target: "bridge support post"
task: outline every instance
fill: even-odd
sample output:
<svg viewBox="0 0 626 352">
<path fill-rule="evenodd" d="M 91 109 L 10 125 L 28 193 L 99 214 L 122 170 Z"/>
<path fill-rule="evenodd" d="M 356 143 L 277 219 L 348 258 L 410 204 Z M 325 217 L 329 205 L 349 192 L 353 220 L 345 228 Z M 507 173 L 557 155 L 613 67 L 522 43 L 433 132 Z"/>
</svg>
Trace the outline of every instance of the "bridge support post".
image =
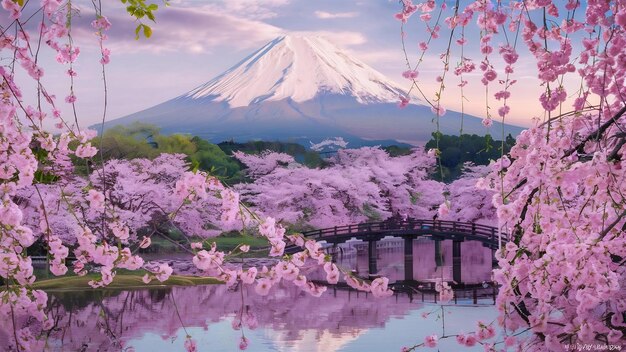
<svg viewBox="0 0 626 352">
<path fill-rule="evenodd" d="M 453 280 L 458 284 L 462 283 L 461 270 L 461 241 L 454 240 L 453 242 L 453 246 L 452 250 L 453 258 L 452 262 L 453 268 Z"/>
<path fill-rule="evenodd" d="M 408 281 L 414 280 L 413 275 L 413 237 L 404 237 L 404 264 L 405 280 Z"/>
<path fill-rule="evenodd" d="M 368 251 L 369 265 L 369 269 L 368 273 L 371 275 L 376 274 L 378 270 L 377 269 L 377 254 L 376 247 L 377 241 L 371 240 L 369 241 L 368 242 Z"/>
<path fill-rule="evenodd" d="M 443 258 L 441 250 L 441 243 L 442 241 L 438 239 L 435 239 L 435 263 L 437 267 L 439 267 L 443 265 Z"/>
</svg>

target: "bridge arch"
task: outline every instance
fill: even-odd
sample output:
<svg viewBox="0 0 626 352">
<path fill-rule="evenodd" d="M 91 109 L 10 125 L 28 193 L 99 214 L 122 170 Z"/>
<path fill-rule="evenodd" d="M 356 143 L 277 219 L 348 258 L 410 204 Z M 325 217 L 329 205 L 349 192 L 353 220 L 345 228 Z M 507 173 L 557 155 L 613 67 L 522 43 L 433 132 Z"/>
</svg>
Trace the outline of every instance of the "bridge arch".
<svg viewBox="0 0 626 352">
<path fill-rule="evenodd" d="M 427 236 L 437 240 L 453 240 L 452 257 L 453 281 L 462 284 L 461 271 L 461 243 L 465 241 L 478 241 L 484 246 L 492 250 L 492 257 L 494 252 L 508 240 L 508 235 L 500 233 L 496 227 L 468 222 L 437 220 L 411 219 L 392 219 L 384 221 L 346 225 L 308 231 L 302 233 L 305 238 L 317 241 L 324 241 L 332 245 L 344 243 L 352 239 L 362 240 L 368 243 L 369 271 L 370 275 L 377 273 L 376 252 L 376 243 L 387 236 L 404 238 L 404 257 L 405 281 L 413 281 L 413 240 L 418 238 Z M 286 248 L 286 253 L 293 253 L 299 249 L 295 246 L 290 246 Z"/>
</svg>

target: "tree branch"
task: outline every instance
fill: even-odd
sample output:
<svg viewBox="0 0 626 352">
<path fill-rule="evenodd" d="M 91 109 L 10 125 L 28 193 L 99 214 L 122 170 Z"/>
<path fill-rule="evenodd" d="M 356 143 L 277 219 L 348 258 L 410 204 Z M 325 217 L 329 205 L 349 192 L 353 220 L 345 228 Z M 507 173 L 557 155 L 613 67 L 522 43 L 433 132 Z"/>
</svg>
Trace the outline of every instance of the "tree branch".
<svg viewBox="0 0 626 352">
<path fill-rule="evenodd" d="M 626 104 L 621 110 L 617 112 L 614 116 L 603 124 L 595 131 L 591 133 L 582 141 L 575 147 L 567 151 L 562 158 L 568 157 L 569 156 L 576 152 L 580 154 L 584 154 L 584 146 L 587 142 L 591 140 L 595 140 L 599 139 L 610 126 L 618 121 L 626 112 Z"/>
</svg>

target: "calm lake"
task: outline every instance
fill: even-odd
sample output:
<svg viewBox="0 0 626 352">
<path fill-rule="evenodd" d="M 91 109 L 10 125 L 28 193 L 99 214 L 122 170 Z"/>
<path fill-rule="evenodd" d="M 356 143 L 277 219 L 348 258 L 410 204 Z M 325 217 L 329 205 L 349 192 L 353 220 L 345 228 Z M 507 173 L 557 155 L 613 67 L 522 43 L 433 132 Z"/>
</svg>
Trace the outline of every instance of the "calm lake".
<svg viewBox="0 0 626 352">
<path fill-rule="evenodd" d="M 423 341 L 425 336 L 432 334 L 452 334 L 475 331 L 476 321 L 492 322 L 497 314 L 492 298 L 480 296 L 476 305 L 470 295 L 444 306 L 431 303 L 432 295 L 421 296 L 417 290 L 412 295 L 405 292 L 386 298 L 375 298 L 368 294 L 331 286 L 320 298 L 313 297 L 288 282 L 273 287 L 268 296 L 258 296 L 250 286 L 228 288 L 222 285 L 131 290 L 87 290 L 79 292 L 50 292 L 50 315 L 55 318 L 56 325 L 48 339 L 49 351 L 184 351 L 185 336 L 190 335 L 197 343 L 199 351 L 237 351 L 242 334 L 249 340 L 248 351 L 399 351 L 404 346 L 410 346 Z M 414 244 L 413 273 L 414 279 L 426 282 L 440 276 L 451 281 L 451 244 L 443 242 L 438 250 L 442 258 L 438 264 L 435 260 L 435 242 L 430 240 L 415 240 Z M 483 247 L 478 243 L 466 242 L 463 246 L 462 275 L 466 283 L 479 283 L 490 280 L 491 263 L 491 250 Z M 392 240 L 380 241 L 376 255 L 379 273 L 393 280 L 404 280 L 404 258 L 402 241 Z M 361 243 L 348 243 L 337 257 L 338 264 L 359 272 L 367 271 L 369 258 Z M 440 351 L 456 351 L 459 347 L 453 337 L 439 342 Z M 6 331 L 0 331 L 0 341 L 6 342 L 12 336 Z M 483 350 L 480 345 L 474 350 Z"/>
</svg>

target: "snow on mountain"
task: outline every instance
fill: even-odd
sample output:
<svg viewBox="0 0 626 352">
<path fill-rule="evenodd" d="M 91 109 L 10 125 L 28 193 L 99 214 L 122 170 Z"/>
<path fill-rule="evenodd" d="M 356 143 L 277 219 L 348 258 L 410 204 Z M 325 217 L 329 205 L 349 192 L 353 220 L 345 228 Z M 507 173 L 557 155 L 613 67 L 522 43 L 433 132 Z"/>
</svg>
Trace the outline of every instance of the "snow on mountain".
<svg viewBox="0 0 626 352">
<path fill-rule="evenodd" d="M 383 75 L 359 60 L 352 58 L 343 51 L 321 37 L 313 36 L 282 36 L 272 41 L 218 77 L 182 96 L 194 99 L 208 98 L 214 101 L 227 102 L 231 108 L 247 106 L 264 102 L 288 99 L 298 103 L 310 100 L 320 93 L 331 93 L 354 96 L 360 104 L 388 102 L 396 102 L 403 90 Z"/>
<path fill-rule="evenodd" d="M 323 38 L 308 36 L 282 36 L 270 42 L 225 72 L 205 84 L 175 98 L 147 109 L 106 123 L 104 127 L 139 122 L 156 125 L 165 133 L 189 133 L 217 143 L 226 140 L 244 141 L 255 140 L 277 140 L 298 142 L 306 146 L 331 138 L 341 137 L 353 147 L 364 145 L 391 144 L 400 141 L 416 144 L 429 140 L 434 129 L 433 115 L 429 107 L 422 104 L 416 96 L 411 98 L 412 104 L 402 110 L 397 107 L 399 96 L 405 94 L 401 87 L 364 63 L 352 57 Z M 463 118 L 464 133 L 485 135 L 489 131 L 481 125 L 481 119 L 449 110 L 439 121 L 442 133 L 457 135 Z M 516 135 L 523 129 L 505 124 L 503 132 Z M 492 130 L 500 132 L 503 127 L 495 121 Z"/>
</svg>

